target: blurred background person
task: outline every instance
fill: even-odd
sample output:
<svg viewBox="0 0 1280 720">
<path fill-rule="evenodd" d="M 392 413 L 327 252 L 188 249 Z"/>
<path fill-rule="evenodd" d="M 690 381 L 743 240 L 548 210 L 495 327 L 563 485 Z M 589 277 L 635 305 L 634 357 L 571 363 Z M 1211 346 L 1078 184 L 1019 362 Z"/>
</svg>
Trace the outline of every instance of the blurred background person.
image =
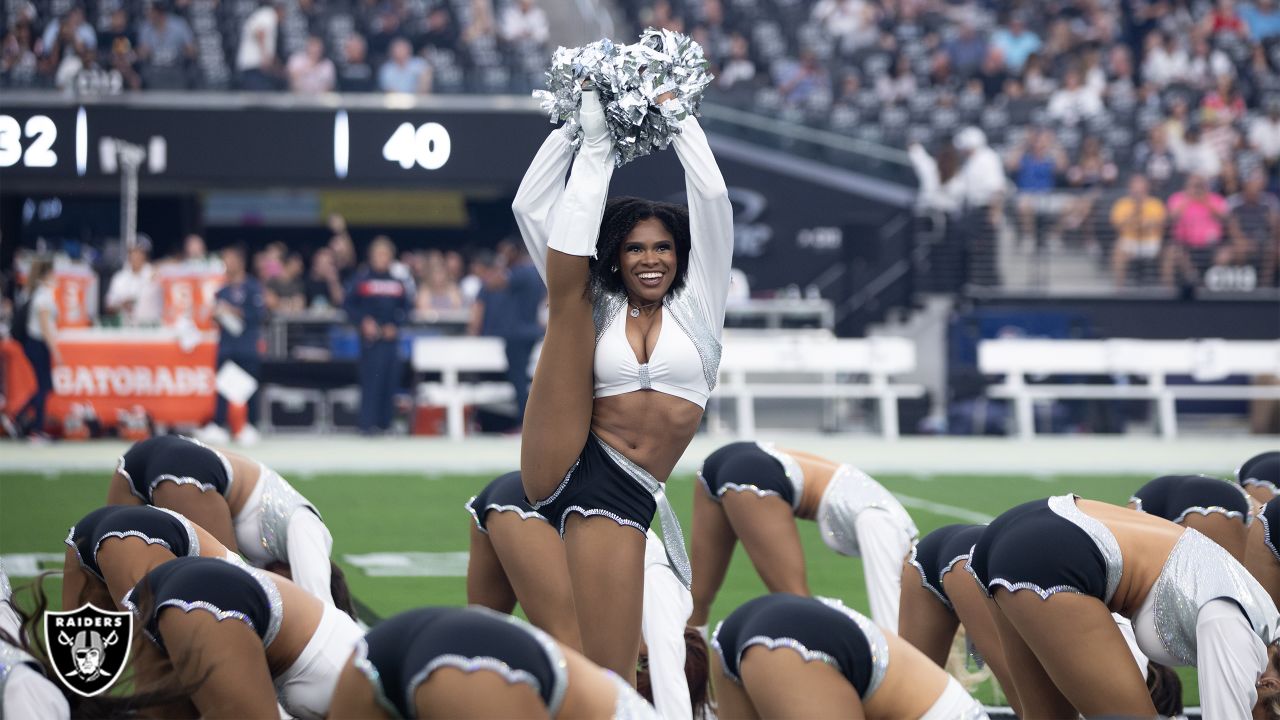
<svg viewBox="0 0 1280 720">
<path fill-rule="evenodd" d="M 290 90 L 295 93 L 310 95 L 332 92 L 336 86 L 336 73 L 334 63 L 327 57 L 323 38 L 317 35 L 309 35 L 304 47 L 289 58 L 287 68 Z"/>
<path fill-rule="evenodd" d="M 1130 263 L 1135 260 L 1154 262 L 1159 257 L 1166 219 L 1165 207 L 1161 199 L 1149 195 L 1149 183 L 1143 175 L 1135 175 L 1129 179 L 1127 194 L 1116 201 L 1111 208 L 1110 221 L 1116 233 L 1116 240 L 1113 251 L 1112 264 L 1114 280 L 1117 287 L 1125 286 L 1128 280 Z"/>
<path fill-rule="evenodd" d="M 270 91 L 279 89 L 279 58 L 277 52 L 277 39 L 280 23 L 283 18 L 284 6 L 277 0 L 268 0 L 259 5 L 258 9 L 247 17 L 241 30 L 240 40 L 236 57 L 236 65 L 241 89 L 252 91 Z"/>
<path fill-rule="evenodd" d="M 106 311 L 118 315 L 123 326 L 140 326 L 155 325 L 160 322 L 162 309 L 161 293 L 154 268 L 149 261 L 151 246 L 150 240 L 145 236 L 138 236 L 134 245 L 128 249 L 125 264 L 112 276 L 105 299 Z"/>
<path fill-rule="evenodd" d="M 345 292 L 347 319 L 356 328 L 360 338 L 360 354 L 358 368 L 358 380 L 361 393 L 358 425 L 361 433 L 368 435 L 383 433 L 390 429 L 393 417 L 393 401 L 400 384 L 399 329 L 407 320 L 413 301 L 413 292 L 404 280 L 395 276 L 391 270 L 396 248 L 389 238 L 380 236 L 373 240 L 369 250 L 367 265 L 358 271 Z"/>
<path fill-rule="evenodd" d="M 35 375 L 36 389 L 12 419 L 1 415 L 6 432 L 16 437 L 26 437 L 37 442 L 46 442 L 50 438 L 45 432 L 46 405 L 49 395 L 53 393 L 52 367 L 63 363 L 57 344 L 57 330 L 58 308 L 54 295 L 54 269 L 52 260 L 38 257 L 28 269 L 25 290 L 15 313 L 14 338 L 20 342 L 24 353 Z"/>
<path fill-rule="evenodd" d="M 343 285 L 338 273 L 333 250 L 328 247 L 322 247 L 313 254 L 309 273 L 305 282 L 306 308 L 314 310 L 327 310 L 343 307 L 345 294 Z"/>
<path fill-rule="evenodd" d="M 261 326 L 266 314 L 266 303 L 263 289 L 259 281 L 247 272 L 247 250 L 243 245 L 235 244 L 221 250 L 221 258 L 225 268 L 225 283 L 215 294 L 214 317 L 220 328 L 216 367 L 220 369 L 225 362 L 233 362 L 256 380 L 261 373 Z M 214 420 L 202 430 L 201 439 L 214 444 L 225 444 L 231 439 L 228 430 L 228 401 L 218 394 Z M 257 430 L 259 393 L 255 392 L 248 402 L 246 423 L 234 437 L 241 444 L 254 444 L 259 438 Z"/>
</svg>

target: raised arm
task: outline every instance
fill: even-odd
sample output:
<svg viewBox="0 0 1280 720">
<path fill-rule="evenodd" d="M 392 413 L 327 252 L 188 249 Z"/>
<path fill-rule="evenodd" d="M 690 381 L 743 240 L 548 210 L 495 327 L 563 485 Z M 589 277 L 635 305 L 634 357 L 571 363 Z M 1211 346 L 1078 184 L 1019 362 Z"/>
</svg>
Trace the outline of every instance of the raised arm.
<svg viewBox="0 0 1280 720">
<path fill-rule="evenodd" d="M 730 280 L 734 242 L 733 214 L 724 180 L 716 163 L 704 133 L 696 119 L 691 116 L 680 122 L 681 132 L 672 142 L 684 168 L 688 200 L 692 246 L 687 278 L 687 285 L 709 324 L 718 331 L 722 328 Z"/>
<path fill-rule="evenodd" d="M 582 257 L 595 257 L 597 240 L 614 166 L 612 140 L 606 125 L 604 111 L 596 91 L 583 91 L 579 118 L 583 131 L 583 140 L 576 156 L 562 197 L 553 210 L 551 220 L 551 231 L 548 247 L 566 254 Z"/>
<path fill-rule="evenodd" d="M 546 278 L 545 264 L 551 224 L 551 215 L 564 191 L 566 172 L 573 157 L 570 141 L 562 127 L 551 132 L 538 151 L 525 174 L 517 191 L 512 207 L 520 231 L 531 258 L 544 282 Z"/>
</svg>

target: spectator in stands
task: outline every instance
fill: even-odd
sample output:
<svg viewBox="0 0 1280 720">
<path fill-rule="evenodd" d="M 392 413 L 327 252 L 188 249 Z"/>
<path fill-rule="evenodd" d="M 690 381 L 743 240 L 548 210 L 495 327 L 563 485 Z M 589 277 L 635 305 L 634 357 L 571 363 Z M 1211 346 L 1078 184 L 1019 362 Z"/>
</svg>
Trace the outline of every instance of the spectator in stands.
<svg viewBox="0 0 1280 720">
<path fill-rule="evenodd" d="M 482 42 L 493 41 L 496 37 L 496 27 L 493 8 L 491 0 L 470 0 L 470 17 L 469 22 L 462 35 L 462 40 L 465 45 L 470 47 Z"/>
<path fill-rule="evenodd" d="M 414 46 L 421 50 L 434 49 L 452 51 L 458 46 L 459 32 L 449 7 L 442 3 L 429 9 L 423 21 L 422 31 L 415 39 Z"/>
<path fill-rule="evenodd" d="M 234 363 L 256 380 L 261 373 L 261 325 L 267 315 L 263 287 L 247 270 L 247 249 L 242 245 L 236 244 L 223 249 L 220 256 L 225 268 L 225 283 L 215 294 L 213 317 L 221 327 L 215 367 L 220 368 L 227 362 Z M 214 420 L 202 430 L 201 437 L 212 443 L 226 443 L 230 438 L 227 430 L 229 409 L 228 401 L 220 395 L 217 399 Z M 239 430 L 235 439 L 244 444 L 254 444 L 258 438 L 257 430 L 259 393 L 255 392 L 247 404 L 247 424 Z"/>
<path fill-rule="evenodd" d="M 387 92 L 395 92 L 413 94 L 430 93 L 432 81 L 432 69 L 425 59 L 413 56 L 411 44 L 405 38 L 398 38 L 391 43 L 389 57 L 379 69 L 378 80 L 380 89 Z"/>
<path fill-rule="evenodd" d="M 18 307 L 25 307 L 25 323 L 22 329 L 14 329 L 14 335 L 21 343 L 23 351 L 35 375 L 36 389 L 11 420 L 6 416 L 0 416 L 7 432 L 16 437 L 28 437 L 35 441 L 48 441 L 48 436 L 44 433 L 47 397 L 55 392 L 52 377 L 52 366 L 63 364 L 57 341 L 58 306 L 54 294 L 54 269 L 52 259 L 38 258 L 28 267 L 25 294 Z M 20 311 L 15 317 L 20 321 L 24 318 Z"/>
<path fill-rule="evenodd" d="M 202 236 L 196 233 L 190 233 L 184 236 L 182 254 L 179 260 L 185 265 L 198 268 L 212 267 L 221 269 L 221 262 L 219 258 L 208 253 L 206 244 Z"/>
<path fill-rule="evenodd" d="M 518 410 L 518 420 L 522 421 L 528 397 L 529 378 L 528 368 L 533 349 L 545 333 L 539 314 L 547 291 L 524 249 L 523 244 L 504 240 L 499 246 L 499 258 L 486 255 L 477 256 L 475 266 L 479 269 L 483 285 L 472 307 L 472 318 L 469 328 L 470 334 L 503 338 L 508 362 L 508 380 L 515 390 Z"/>
<path fill-rule="evenodd" d="M 1049 195 L 1056 185 L 1058 175 L 1067 170 L 1067 159 L 1065 154 L 1055 142 L 1052 133 L 1044 128 L 1027 134 L 1023 141 L 1009 157 L 1007 165 L 1014 179 L 1018 194 L 1016 205 L 1022 246 L 1029 251 L 1038 245 L 1037 227 L 1039 218 L 1052 212 L 1057 208 Z"/>
<path fill-rule="evenodd" d="M 827 36 L 837 41 L 842 52 L 848 54 L 875 41 L 878 31 L 874 6 L 861 0 L 821 0 L 812 7 L 811 19 L 819 25 Z"/>
<path fill-rule="evenodd" d="M 186 63 L 196 56 L 195 38 L 185 19 L 170 12 L 166 0 L 154 0 L 147 13 L 147 19 L 139 29 L 137 54 L 140 62 L 142 79 L 147 88 L 158 89 L 185 89 L 187 85 Z"/>
<path fill-rule="evenodd" d="M 1135 148 L 1133 159 L 1134 170 L 1147 178 L 1151 185 L 1151 189 L 1155 194 L 1163 197 L 1171 194 L 1180 181 L 1175 158 L 1169 146 L 1167 135 L 1162 126 L 1154 126 L 1148 133 L 1148 137 Z"/>
<path fill-rule="evenodd" d="M 1273 253 L 1280 241 L 1280 202 L 1274 194 L 1266 191 L 1267 180 L 1265 172 L 1260 168 L 1255 168 L 1248 176 L 1244 183 L 1242 191 L 1228 198 L 1229 217 L 1230 257 L 1224 257 L 1222 264 L 1251 265 L 1261 274 L 1264 269 L 1266 257 Z"/>
<path fill-rule="evenodd" d="M 291 91 L 300 94 L 317 94 L 334 91 L 336 84 L 336 75 L 334 63 L 326 56 L 324 39 L 317 35 L 309 35 L 304 48 L 293 54 L 287 63 L 287 72 Z"/>
<path fill-rule="evenodd" d="M 910 59 L 906 53 L 900 53 L 897 58 L 891 75 L 883 75 L 877 78 L 876 87 L 877 96 L 884 104 L 894 104 L 904 101 L 916 93 L 916 81 Z"/>
<path fill-rule="evenodd" d="M 136 43 L 136 35 L 129 25 L 129 17 L 127 11 L 121 7 L 111 11 L 106 29 L 99 32 L 97 36 L 97 47 L 102 51 L 104 60 L 109 58 L 115 43 L 122 39 L 127 42 L 131 49 Z"/>
<path fill-rule="evenodd" d="M 281 0 L 265 0 L 247 17 L 241 30 L 236 59 L 236 68 L 241 89 L 252 91 L 274 91 L 280 88 L 280 63 L 277 51 L 277 39 L 280 23 L 283 18 L 285 9 Z"/>
<path fill-rule="evenodd" d="M 324 310 L 344 307 L 344 287 L 339 274 L 333 250 L 328 247 L 321 247 L 312 256 L 311 267 L 305 285 L 307 307 L 312 310 Z"/>
<path fill-rule="evenodd" d="M 1156 32 L 1147 35 L 1142 68 L 1143 81 L 1161 88 L 1184 79 L 1188 72 L 1189 58 L 1172 35 Z"/>
<path fill-rule="evenodd" d="M 1192 173 L 1187 179 L 1185 190 L 1176 193 L 1168 200 L 1168 209 L 1171 220 L 1173 243 L 1166 248 L 1161 273 L 1164 284 L 1172 286 L 1176 280 L 1185 283 L 1196 283 L 1203 269 L 1208 267 L 1223 237 L 1223 227 L 1228 215 L 1227 201 L 1221 196 L 1210 191 L 1208 178 Z"/>
<path fill-rule="evenodd" d="M 1208 89 L 1219 75 L 1234 75 L 1235 70 L 1233 64 L 1228 56 L 1220 50 L 1213 48 L 1208 38 L 1202 33 L 1197 33 L 1192 42 L 1192 52 L 1187 64 L 1187 70 L 1186 81 L 1199 89 Z"/>
<path fill-rule="evenodd" d="M 975 27 L 971 19 L 966 18 L 961 21 L 960 26 L 954 38 L 947 42 L 946 47 L 952 66 L 958 75 L 962 77 L 968 77 L 977 73 L 988 55 L 988 46 L 985 40 Z"/>
<path fill-rule="evenodd" d="M 1240 37 L 1246 36 L 1248 32 L 1245 22 L 1237 11 L 1234 0 L 1216 0 L 1213 10 L 1205 17 L 1203 24 L 1204 31 L 1209 35 L 1228 34 Z"/>
<path fill-rule="evenodd" d="M 59 41 L 70 47 L 79 44 L 92 50 L 97 50 L 97 37 L 91 25 L 85 22 L 85 15 L 84 8 L 78 4 L 73 6 L 63 14 L 61 18 L 52 20 L 46 27 L 41 37 L 41 54 L 48 54 L 59 45 Z"/>
<path fill-rule="evenodd" d="M 399 327 L 406 322 L 413 303 L 413 294 L 408 285 L 390 272 L 396 249 L 388 237 L 378 236 L 370 246 L 367 265 L 359 270 L 345 291 L 347 320 L 357 327 L 361 342 L 358 374 L 361 396 L 358 425 L 361 432 L 367 435 L 385 432 L 390 429 L 393 417 L 393 401 L 400 384 Z"/>
<path fill-rule="evenodd" d="M 501 25 L 501 35 L 503 40 L 509 43 L 529 43 L 540 45 L 546 43 L 549 33 L 549 27 L 546 13 L 532 0 L 516 0 L 503 13 Z"/>
<path fill-rule="evenodd" d="M 750 56 L 750 47 L 746 38 L 741 33 L 734 33 L 730 39 L 730 52 L 729 57 L 725 59 L 715 81 L 718 88 L 727 91 L 732 90 L 735 86 L 744 85 L 748 86 L 752 84 L 756 75 L 756 66 Z"/>
<path fill-rule="evenodd" d="M 1104 189 L 1115 184 L 1119 174 L 1118 169 L 1103 146 L 1099 136 L 1087 135 L 1081 145 L 1079 157 L 1068 169 L 1066 175 L 1068 186 L 1075 192 L 1064 210 L 1061 223 L 1063 231 L 1083 233 L 1085 249 L 1092 254 L 1097 250 L 1096 235 L 1091 217 L 1094 205 Z"/>
<path fill-rule="evenodd" d="M 1063 86 L 1051 94 L 1047 108 L 1047 115 L 1054 120 L 1071 126 L 1100 114 L 1104 109 L 1099 90 L 1083 83 L 1079 69 L 1071 68 L 1065 72 Z"/>
<path fill-rule="evenodd" d="M 1021 70 L 1028 57 L 1040 50 L 1042 43 L 1038 35 L 1027 28 L 1025 22 L 1019 13 L 1011 17 L 1006 27 L 1000 27 L 992 34 L 991 44 L 1000 50 L 1007 68 L 1012 71 L 1017 72 Z"/>
<path fill-rule="evenodd" d="M 128 249 L 126 264 L 112 276 L 105 299 L 106 310 L 119 316 L 122 326 L 156 326 L 161 321 L 161 293 L 154 267 L 148 262 L 152 243 L 144 236 L 139 236 L 133 246 Z"/>
<path fill-rule="evenodd" d="M 1241 7 L 1239 12 L 1246 25 L 1249 36 L 1254 41 L 1260 43 L 1275 37 L 1280 37 L 1280 8 L 1275 0 L 1254 0 L 1254 2 Z"/>
<path fill-rule="evenodd" d="M 777 78 L 777 88 L 785 102 L 791 105 L 801 105 L 818 92 L 831 90 L 828 70 L 820 63 L 812 50 L 806 49 L 801 52 L 799 61 L 788 61 L 783 64 Z"/>
<path fill-rule="evenodd" d="M 1158 259 L 1163 239 L 1166 217 L 1164 203 L 1149 194 L 1149 182 L 1142 174 L 1135 174 L 1129 179 L 1127 195 L 1118 199 L 1112 206 L 1110 214 L 1110 223 L 1116 234 L 1116 240 L 1112 255 L 1112 270 L 1116 287 L 1124 287 L 1128 280 L 1130 263 L 1135 260 L 1154 263 Z"/>
<path fill-rule="evenodd" d="M 123 87 L 135 91 L 142 88 L 139 61 L 135 48 L 134 34 L 129 27 L 127 13 L 122 9 L 117 9 L 111 14 L 108 29 L 99 35 L 99 46 L 103 51 L 105 63 L 115 72 L 121 76 Z"/>
<path fill-rule="evenodd" d="M 1280 98 L 1273 98 L 1268 102 L 1266 115 L 1252 119 L 1248 129 L 1248 141 L 1251 147 L 1259 153 L 1270 173 L 1275 175 L 1280 169 Z"/>
<path fill-rule="evenodd" d="M 994 240 L 1001 215 L 1006 182 L 1000 157 L 988 144 L 985 134 L 977 127 L 966 127 L 957 134 L 953 143 L 963 160 L 958 171 L 945 181 L 944 188 L 953 205 L 960 208 L 960 217 L 956 227 L 960 237 L 965 238 L 968 270 L 985 273 L 980 281 L 999 285 L 999 273 L 995 260 Z"/>
<path fill-rule="evenodd" d="M 466 302 L 456 281 L 452 278 L 446 265 L 444 254 L 438 251 L 431 251 L 425 256 L 421 283 L 417 291 L 416 306 L 419 313 L 434 311 L 460 310 L 466 306 Z"/>
<path fill-rule="evenodd" d="M 268 309 L 274 313 L 299 313 L 306 309 L 307 303 L 303 277 L 304 265 L 301 255 L 292 251 L 285 257 L 280 273 L 266 283 L 265 296 Z"/>
<path fill-rule="evenodd" d="M 334 255 L 334 259 L 340 279 L 345 287 L 354 276 L 357 270 L 356 256 L 353 242 L 344 225 L 343 229 L 332 236 L 328 244 Z"/>
<path fill-rule="evenodd" d="M 1107 78 L 1106 95 L 1110 101 L 1114 102 L 1122 98 L 1136 98 L 1137 90 L 1137 85 L 1134 73 L 1132 56 L 1128 48 L 1122 45 L 1116 45 L 1110 49 L 1107 59 Z"/>
<path fill-rule="evenodd" d="M 377 88 L 373 70 L 367 61 L 367 48 L 365 40 L 360 34 L 354 33 L 343 42 L 343 62 L 337 67 L 337 86 L 343 92 L 374 92 Z"/>
<path fill-rule="evenodd" d="M 78 83 L 97 83 L 102 87 L 109 87 L 109 81 L 104 72 L 98 65 L 97 54 L 95 50 L 78 42 L 67 52 L 63 53 L 62 58 L 55 73 L 54 80 L 55 87 L 62 90 L 72 90 L 76 88 Z"/>
<path fill-rule="evenodd" d="M 993 46 L 988 46 L 987 51 L 979 68 L 978 72 L 983 84 L 984 97 L 989 101 L 995 100 L 1004 89 L 1008 80 L 1012 77 L 1006 69 L 1002 53 L 999 49 Z"/>
<path fill-rule="evenodd" d="M 1202 116 L 1212 114 L 1229 123 L 1233 123 L 1242 118 L 1246 110 L 1245 102 L 1236 84 L 1232 75 L 1225 74 L 1216 76 L 1214 89 L 1204 96 L 1201 103 Z"/>
<path fill-rule="evenodd" d="M 1022 82 L 1029 96 L 1038 100 L 1046 100 L 1057 89 L 1058 84 L 1052 75 L 1045 70 L 1045 57 L 1039 53 L 1034 53 L 1026 60 L 1022 72 Z"/>
<path fill-rule="evenodd" d="M 26 87 L 36 83 L 38 68 L 38 60 L 33 48 L 32 31 L 30 23 L 23 20 L 14 24 L 3 40 L 3 44 L 0 48 L 0 85 L 13 88 Z"/>
</svg>

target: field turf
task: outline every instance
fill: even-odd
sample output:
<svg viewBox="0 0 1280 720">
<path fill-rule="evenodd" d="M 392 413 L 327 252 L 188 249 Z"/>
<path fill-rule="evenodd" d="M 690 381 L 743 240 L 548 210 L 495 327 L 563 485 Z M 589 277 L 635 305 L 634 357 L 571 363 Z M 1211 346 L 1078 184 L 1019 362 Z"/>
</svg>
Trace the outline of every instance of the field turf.
<svg viewBox="0 0 1280 720">
<path fill-rule="evenodd" d="M 354 595 L 371 616 L 385 617 L 411 607 L 427 605 L 458 605 L 466 602 L 463 577 L 371 577 L 341 558 L 353 554 L 412 552 L 466 552 L 470 517 L 462 505 L 491 478 L 487 476 L 392 475 L 286 475 L 298 489 L 319 507 L 335 539 L 335 555 L 344 566 Z M 1020 502 L 1070 491 L 1099 500 L 1122 503 L 1148 478 L 1117 476 L 1046 477 L 886 476 L 876 478 L 902 497 L 922 534 L 944 524 L 975 521 L 973 512 L 992 516 Z M 74 473 L 31 475 L 0 473 L 0 555 L 37 552 L 62 553 L 67 527 L 105 500 L 107 477 L 101 474 Z M 853 607 L 868 612 L 860 560 L 838 556 L 824 547 L 814 523 L 800 522 L 800 536 L 805 548 L 811 590 L 816 594 L 842 598 Z M 740 547 L 712 614 L 711 627 L 738 605 L 765 591 Z M 673 477 L 667 490 L 688 535 L 694 485 L 691 475 Z M 1185 704 L 1199 704 L 1193 673 L 1182 668 Z M 978 689 L 978 696 L 986 702 L 1004 704 L 989 686 Z M 60 591 L 58 578 L 49 578 L 45 588 L 55 599 Z M 14 578 L 15 590 L 30 582 L 30 578 Z"/>
</svg>

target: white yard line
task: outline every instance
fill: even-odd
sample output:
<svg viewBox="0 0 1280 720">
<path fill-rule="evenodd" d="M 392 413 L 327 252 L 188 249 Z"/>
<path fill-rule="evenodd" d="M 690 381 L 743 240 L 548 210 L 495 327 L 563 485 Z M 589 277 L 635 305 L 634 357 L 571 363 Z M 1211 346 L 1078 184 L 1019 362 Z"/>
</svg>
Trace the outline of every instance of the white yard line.
<svg viewBox="0 0 1280 720">
<path fill-rule="evenodd" d="M 951 517 L 977 524 L 986 524 L 994 520 L 993 516 L 965 508 L 898 493 L 894 493 L 895 497 L 901 502 L 904 507 L 913 508 Z"/>
</svg>

